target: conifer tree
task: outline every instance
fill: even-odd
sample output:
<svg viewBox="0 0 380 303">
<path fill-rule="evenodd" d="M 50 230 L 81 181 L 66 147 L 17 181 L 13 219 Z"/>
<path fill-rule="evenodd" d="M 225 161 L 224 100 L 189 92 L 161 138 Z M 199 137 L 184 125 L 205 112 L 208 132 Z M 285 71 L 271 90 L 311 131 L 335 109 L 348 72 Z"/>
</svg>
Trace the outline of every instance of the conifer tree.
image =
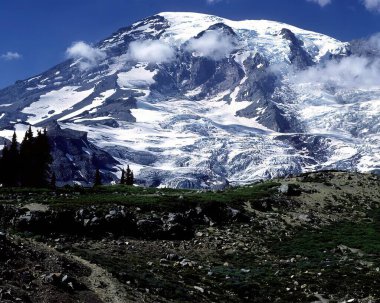
<svg viewBox="0 0 380 303">
<path fill-rule="evenodd" d="M 7 159 L 8 165 L 7 163 L 8 168 L 6 174 L 6 182 L 7 186 L 14 187 L 19 185 L 19 178 L 20 168 L 19 153 L 16 133 L 14 132 L 11 143 L 10 147 L 9 147 Z"/>
<path fill-rule="evenodd" d="M 4 158 L 5 156 L 5 159 L 8 155 L 8 152 L 9 150 L 5 142 L 4 143 L 4 144 L 2 152 L 2 157 Z"/>
<path fill-rule="evenodd" d="M 103 185 L 102 184 L 101 178 L 101 174 L 99 169 L 96 169 L 94 184 L 94 187 L 99 186 Z"/>
<path fill-rule="evenodd" d="M 7 173 L 9 169 L 8 155 L 9 150 L 6 144 L 6 142 L 4 142 L 4 146 L 2 150 L 0 161 L 0 182 L 3 186 L 7 186 L 6 177 Z"/>
<path fill-rule="evenodd" d="M 36 159 L 34 158 L 33 151 L 33 132 L 30 126 L 27 132 L 26 132 L 23 140 L 20 146 L 20 164 L 22 168 L 22 172 L 20 175 L 21 186 L 33 186 L 34 176 L 36 166 L 35 163 Z"/>
<path fill-rule="evenodd" d="M 126 177 L 125 184 L 128 185 L 133 185 L 134 183 L 134 178 L 133 173 L 128 164 L 126 172 Z"/>
<path fill-rule="evenodd" d="M 31 126 L 29 126 L 28 130 L 25 134 L 26 139 L 28 140 L 32 140 L 33 138 L 33 132 Z"/>
<path fill-rule="evenodd" d="M 125 179 L 125 171 L 123 168 L 122 170 L 120 182 L 120 184 L 125 184 L 126 180 Z"/>
<path fill-rule="evenodd" d="M 50 146 L 48 138 L 46 128 L 43 132 L 39 131 L 35 139 L 33 151 L 33 156 L 36 160 L 36 170 L 35 174 L 36 186 L 43 187 L 49 185 L 48 179 L 49 177 L 49 170 L 52 159 L 50 152 Z"/>
<path fill-rule="evenodd" d="M 53 172 L 51 177 L 50 184 L 50 188 L 55 189 L 56 187 L 56 176 L 54 172 Z"/>
<path fill-rule="evenodd" d="M 50 146 L 46 130 L 43 132 L 39 131 L 37 137 L 33 137 L 32 127 L 29 127 L 19 148 L 17 141 L 16 133 L 13 134 L 11 143 L 8 147 L 5 143 L 0 160 L 0 182 L 5 186 L 17 186 L 44 187 L 49 186 L 50 177 L 49 168 L 52 161 L 52 158 L 50 154 Z"/>
<path fill-rule="evenodd" d="M 131 175 L 131 171 L 129 165 L 127 167 L 126 174 L 126 178 L 125 183 L 126 185 L 130 185 L 131 179 L 130 181 L 131 177 L 130 179 Z"/>
</svg>

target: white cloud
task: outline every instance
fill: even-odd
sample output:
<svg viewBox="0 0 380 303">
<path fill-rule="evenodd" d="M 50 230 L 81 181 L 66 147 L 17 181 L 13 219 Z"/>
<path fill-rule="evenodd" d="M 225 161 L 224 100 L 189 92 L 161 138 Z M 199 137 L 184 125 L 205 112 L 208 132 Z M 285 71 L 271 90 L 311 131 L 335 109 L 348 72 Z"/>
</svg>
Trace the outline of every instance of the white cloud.
<svg viewBox="0 0 380 303">
<path fill-rule="evenodd" d="M 164 63 L 172 61 L 175 57 L 175 53 L 174 49 L 165 43 L 161 41 L 155 40 L 148 40 L 144 41 L 135 41 L 130 43 L 128 53 L 128 57 L 132 60 L 140 62 L 159 63 Z"/>
<path fill-rule="evenodd" d="M 313 66 L 304 71 L 297 72 L 291 76 L 291 81 L 298 84 L 303 83 L 310 83 L 319 84 L 328 87 L 333 86 L 333 87 L 349 89 L 369 89 L 374 87 L 378 87 L 380 76 L 380 57 L 374 58 L 354 55 L 338 60 L 333 60 L 321 65 Z M 378 33 L 369 38 L 367 42 L 363 42 L 363 45 L 368 44 L 372 50 L 376 50 L 380 53 L 380 33 Z"/>
<path fill-rule="evenodd" d="M 365 6 L 367 10 L 375 12 L 380 13 L 380 0 L 357 0 Z M 324 7 L 332 3 L 334 1 L 332 0 L 307 0 L 305 1 L 315 3 L 323 7 Z M 207 0 L 205 1 L 209 4 L 212 4 L 223 1 L 224 0 Z"/>
<path fill-rule="evenodd" d="M 331 3 L 333 1 L 331 0 L 306 0 L 309 2 L 313 2 L 318 4 L 322 7 L 323 7 Z"/>
<path fill-rule="evenodd" d="M 380 0 L 363 0 L 363 2 L 365 6 L 368 10 L 378 12 L 380 13 Z"/>
<path fill-rule="evenodd" d="M 372 49 L 376 49 L 376 50 L 380 51 L 380 33 L 377 33 L 373 35 L 368 39 L 368 44 Z"/>
<path fill-rule="evenodd" d="M 105 52 L 93 47 L 90 45 L 82 41 L 80 41 L 72 44 L 72 46 L 67 49 L 66 53 L 69 58 L 76 59 L 80 59 L 79 67 L 81 70 L 85 70 L 93 67 L 97 65 L 102 60 L 106 57 L 106 56 Z"/>
<path fill-rule="evenodd" d="M 230 54 L 233 50 L 235 46 L 234 47 L 234 42 L 232 38 L 224 34 L 217 31 L 207 31 L 203 36 L 197 39 L 192 39 L 187 47 L 188 50 L 194 52 L 198 55 L 210 58 L 214 60 L 219 60 L 225 57 Z"/>
<path fill-rule="evenodd" d="M 365 6 L 367 10 L 376 12 L 380 13 L 380 0 L 357 0 L 360 2 Z M 325 5 L 331 4 L 333 0 L 308 0 L 306 1 L 315 3 L 319 4 L 322 7 L 327 6 Z M 220 0 L 208 0 L 209 4 L 215 2 Z"/>
<path fill-rule="evenodd" d="M 1 59 L 8 61 L 17 60 L 22 58 L 22 55 L 18 54 L 20 53 L 8 51 L 7 53 L 0 55 Z"/>
<path fill-rule="evenodd" d="M 330 61 L 322 66 L 312 67 L 304 71 L 299 72 L 294 76 L 293 81 L 297 83 L 311 83 L 320 84 L 327 87 L 331 86 L 350 89 L 357 89 L 361 88 L 364 89 L 378 86 L 380 77 L 380 60 L 378 59 L 372 60 L 365 57 L 350 56 L 338 61 Z"/>
</svg>

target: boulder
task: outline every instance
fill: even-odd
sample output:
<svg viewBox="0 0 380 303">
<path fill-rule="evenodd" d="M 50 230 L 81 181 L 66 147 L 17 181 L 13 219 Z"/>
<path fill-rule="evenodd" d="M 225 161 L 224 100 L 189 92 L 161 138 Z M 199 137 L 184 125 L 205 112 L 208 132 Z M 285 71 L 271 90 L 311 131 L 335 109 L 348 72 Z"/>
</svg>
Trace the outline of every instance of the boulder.
<svg viewBox="0 0 380 303">
<path fill-rule="evenodd" d="M 163 237 L 169 239 L 178 240 L 182 240 L 189 239 L 193 236 L 194 232 L 191 224 L 187 217 L 180 213 L 170 213 L 166 216 L 163 216 L 161 220 L 163 221 Z"/>
<path fill-rule="evenodd" d="M 134 214 L 125 210 L 124 206 L 119 206 L 110 210 L 104 217 L 104 231 L 111 232 L 115 234 L 126 234 L 130 235 L 135 234 L 136 228 L 136 218 Z"/>
<path fill-rule="evenodd" d="M 48 226 L 49 224 L 48 219 L 45 212 L 35 211 L 26 211 L 26 212 L 18 216 L 14 221 L 15 227 L 20 230 L 24 231 L 39 232 L 43 232 L 47 230 L 48 230 Z"/>
<path fill-rule="evenodd" d="M 59 287 L 67 291 L 81 290 L 86 288 L 74 278 L 66 274 L 58 273 L 49 273 L 51 274 L 44 275 L 43 278 L 43 282 L 46 284 L 51 284 L 55 286 Z"/>
<path fill-rule="evenodd" d="M 295 184 L 283 184 L 278 188 L 279 193 L 283 194 L 287 196 L 300 196 L 302 192 L 299 185 Z"/>
<path fill-rule="evenodd" d="M 221 224 L 237 222 L 249 222 L 249 217 L 245 215 L 240 211 L 227 206 L 221 203 L 209 203 L 203 206 L 202 206 L 200 211 L 198 210 L 199 215 L 203 215 L 204 221 L 209 223 L 213 222 L 217 224 Z"/>
<path fill-rule="evenodd" d="M 2 243 L 6 241 L 6 233 L 0 230 L 0 243 Z"/>
<path fill-rule="evenodd" d="M 163 222 L 158 218 L 150 218 L 148 219 L 144 219 L 137 221 L 137 235 L 139 238 L 152 239 L 158 239 L 162 238 L 163 234 Z"/>
</svg>

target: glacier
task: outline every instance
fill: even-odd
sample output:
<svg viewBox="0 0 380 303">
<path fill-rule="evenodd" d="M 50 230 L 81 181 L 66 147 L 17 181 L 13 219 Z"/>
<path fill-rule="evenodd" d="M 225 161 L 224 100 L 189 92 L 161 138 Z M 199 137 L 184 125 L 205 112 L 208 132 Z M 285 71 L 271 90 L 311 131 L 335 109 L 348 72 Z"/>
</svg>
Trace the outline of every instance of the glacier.
<svg viewBox="0 0 380 303">
<path fill-rule="evenodd" d="M 133 168 L 138 184 L 146 186 L 184 188 L 223 188 L 229 185 L 248 184 L 259 180 L 323 169 L 356 170 L 363 172 L 380 173 L 380 84 L 349 86 L 329 81 L 319 81 L 309 75 L 318 69 L 323 77 L 325 65 L 342 62 L 347 58 L 364 57 L 361 43 L 342 42 L 328 36 L 274 21 L 260 20 L 233 21 L 220 17 L 196 13 L 165 12 L 149 17 L 120 30 L 93 46 L 101 55 L 94 64 L 86 64 L 86 58 L 71 58 L 43 73 L 0 90 L 0 136 L 8 139 L 15 129 L 20 139 L 29 123 L 35 128 L 47 127 L 52 130 L 54 147 L 52 167 L 60 184 L 75 183 L 90 185 L 95 168 L 100 167 L 107 181 L 117 181 L 121 167 L 129 165 Z"/>
</svg>

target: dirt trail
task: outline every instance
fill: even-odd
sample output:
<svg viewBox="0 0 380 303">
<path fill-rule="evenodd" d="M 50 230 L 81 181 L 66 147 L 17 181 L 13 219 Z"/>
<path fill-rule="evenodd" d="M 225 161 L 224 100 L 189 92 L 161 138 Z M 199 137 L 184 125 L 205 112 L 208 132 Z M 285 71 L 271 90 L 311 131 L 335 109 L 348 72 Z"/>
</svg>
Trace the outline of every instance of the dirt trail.
<svg viewBox="0 0 380 303">
<path fill-rule="evenodd" d="M 120 303 L 137 302 L 134 300 L 132 300 L 126 296 L 127 291 L 124 285 L 117 281 L 108 271 L 77 256 L 71 255 L 72 258 L 78 262 L 91 269 L 91 275 L 87 279 L 87 284 L 88 288 L 94 292 L 105 303 Z"/>
<path fill-rule="evenodd" d="M 30 239 L 21 239 L 28 242 L 32 245 L 37 247 L 42 251 L 47 251 L 51 254 L 65 258 L 73 262 L 79 263 L 91 270 L 90 276 L 86 277 L 83 282 L 88 288 L 90 290 L 96 294 L 104 303 L 118 303 L 141 302 L 146 301 L 142 298 L 130 298 L 134 297 L 130 291 L 107 271 L 99 266 L 77 256 L 69 253 L 62 253 L 47 245 Z M 130 296 L 126 295 L 130 294 Z"/>
</svg>

